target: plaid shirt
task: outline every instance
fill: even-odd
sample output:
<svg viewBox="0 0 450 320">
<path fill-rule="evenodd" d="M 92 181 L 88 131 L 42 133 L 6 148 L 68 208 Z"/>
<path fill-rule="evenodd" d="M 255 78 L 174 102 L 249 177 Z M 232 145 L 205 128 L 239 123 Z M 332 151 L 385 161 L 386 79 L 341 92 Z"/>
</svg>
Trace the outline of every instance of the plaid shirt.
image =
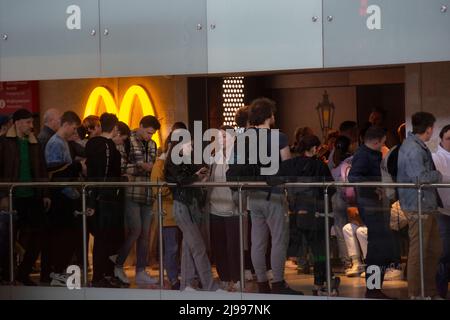
<svg viewBox="0 0 450 320">
<path fill-rule="evenodd" d="M 131 174 L 132 178 L 132 181 L 139 182 L 146 182 L 150 181 L 150 173 L 142 169 L 138 164 L 147 163 L 154 163 L 156 159 L 157 146 L 153 140 L 146 142 L 140 139 L 135 131 L 132 131 L 130 137 L 130 151 L 128 159 L 127 172 Z M 150 187 L 135 186 L 127 188 L 127 196 L 133 201 L 148 205 L 152 205 L 152 193 Z"/>
</svg>

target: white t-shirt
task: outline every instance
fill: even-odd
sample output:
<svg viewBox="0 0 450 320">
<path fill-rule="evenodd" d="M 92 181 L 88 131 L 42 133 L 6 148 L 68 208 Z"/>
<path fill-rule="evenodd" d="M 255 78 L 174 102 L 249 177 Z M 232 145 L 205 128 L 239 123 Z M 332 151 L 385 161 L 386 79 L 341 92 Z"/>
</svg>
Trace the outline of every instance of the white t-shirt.
<svg viewBox="0 0 450 320">
<path fill-rule="evenodd" d="M 211 214 L 222 216 L 231 216 L 235 214 L 236 210 L 232 197 L 232 193 L 230 187 L 215 187 L 211 189 L 210 198 L 210 208 Z M 226 173 L 228 169 L 228 164 L 215 164 L 213 167 L 212 177 L 211 181 L 218 182 L 226 182 Z"/>
<path fill-rule="evenodd" d="M 436 167 L 438 171 L 440 171 L 443 177 L 443 182 L 446 183 L 450 182 L 450 152 L 447 151 L 439 145 L 437 152 L 432 155 Z M 450 188 L 439 188 L 438 191 L 443 203 L 444 209 L 440 211 L 445 214 L 450 215 Z"/>
</svg>

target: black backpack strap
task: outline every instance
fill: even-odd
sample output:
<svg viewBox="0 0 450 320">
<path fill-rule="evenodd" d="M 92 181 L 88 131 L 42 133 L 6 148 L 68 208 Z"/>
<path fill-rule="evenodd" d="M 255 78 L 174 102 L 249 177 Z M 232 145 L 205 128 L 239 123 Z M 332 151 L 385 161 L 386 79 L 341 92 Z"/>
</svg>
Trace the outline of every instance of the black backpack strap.
<svg viewBox="0 0 450 320">
<path fill-rule="evenodd" d="M 110 149 L 108 143 L 105 143 L 106 147 L 105 151 L 106 153 L 106 165 L 105 170 L 104 181 L 106 181 L 108 176 L 110 163 Z"/>
</svg>

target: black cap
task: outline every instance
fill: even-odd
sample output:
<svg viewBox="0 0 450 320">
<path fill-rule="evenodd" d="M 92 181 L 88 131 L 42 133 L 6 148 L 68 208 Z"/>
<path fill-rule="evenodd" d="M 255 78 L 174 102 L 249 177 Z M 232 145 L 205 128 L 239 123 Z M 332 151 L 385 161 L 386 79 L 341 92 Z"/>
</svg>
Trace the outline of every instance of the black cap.
<svg viewBox="0 0 450 320">
<path fill-rule="evenodd" d="M 15 122 L 19 120 L 33 118 L 33 116 L 31 112 L 29 110 L 25 109 L 18 109 L 18 110 L 14 112 L 13 117 L 13 122 Z"/>
</svg>

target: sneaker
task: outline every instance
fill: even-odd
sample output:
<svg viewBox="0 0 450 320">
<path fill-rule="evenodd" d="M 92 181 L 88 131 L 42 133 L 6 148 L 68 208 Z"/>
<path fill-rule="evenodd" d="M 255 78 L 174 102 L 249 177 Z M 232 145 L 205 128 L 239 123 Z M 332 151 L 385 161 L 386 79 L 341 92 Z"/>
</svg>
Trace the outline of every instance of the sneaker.
<svg viewBox="0 0 450 320">
<path fill-rule="evenodd" d="M 246 269 L 244 274 L 246 282 L 247 281 L 253 281 L 254 279 L 253 275 L 251 271 L 252 270 Z"/>
<path fill-rule="evenodd" d="M 273 282 L 272 284 L 272 288 L 271 290 L 273 294 L 277 294 L 296 295 L 304 295 L 304 293 L 300 291 L 295 290 L 289 287 L 287 283 L 284 281 L 280 281 L 282 282 Z"/>
<path fill-rule="evenodd" d="M 298 267 L 298 266 L 295 262 L 291 260 L 287 260 L 285 263 L 285 268 L 290 269 L 297 269 Z"/>
<path fill-rule="evenodd" d="M 386 295 L 380 290 L 379 289 L 375 289 L 373 290 L 367 290 L 365 294 L 365 298 L 370 299 L 380 299 L 391 300 L 395 300 L 395 298 L 392 298 Z"/>
<path fill-rule="evenodd" d="M 363 273 L 365 269 L 364 266 L 363 266 L 359 264 L 354 264 L 353 266 L 345 271 L 345 275 L 348 277 L 356 277 Z"/>
<path fill-rule="evenodd" d="M 185 289 L 181 291 L 185 292 L 196 292 L 197 290 L 190 286 L 187 286 L 184 288 Z"/>
<path fill-rule="evenodd" d="M 51 273 L 50 276 L 51 279 L 50 286 L 57 286 L 66 287 L 67 285 L 68 274 L 53 273 Z"/>
<path fill-rule="evenodd" d="M 316 286 L 312 291 L 313 296 L 328 296 L 327 288 L 323 287 L 325 286 L 318 287 L 320 286 Z"/>
<path fill-rule="evenodd" d="M 105 277 L 98 281 L 96 281 L 92 283 L 92 287 L 103 288 L 120 288 L 124 287 L 124 284 L 118 279 L 114 277 L 106 276 Z"/>
<path fill-rule="evenodd" d="M 136 275 L 135 280 L 136 284 L 141 285 L 154 285 L 158 283 L 159 281 L 155 278 L 152 277 L 144 271 L 139 271 L 141 272 L 137 272 Z"/>
<path fill-rule="evenodd" d="M 229 293 L 229 291 L 224 290 L 220 288 L 216 290 L 213 292 L 220 293 Z"/>
<path fill-rule="evenodd" d="M 111 288 L 127 288 L 129 287 L 129 283 L 127 283 L 123 282 L 120 278 L 113 276 L 115 277 L 107 277 L 107 279 Z"/>
<path fill-rule="evenodd" d="M 388 268 L 385 273 L 384 280 L 385 281 L 391 281 L 402 280 L 403 278 L 403 274 L 402 270 L 392 268 Z"/>
<path fill-rule="evenodd" d="M 171 284 L 171 288 L 169 289 L 174 290 L 180 290 L 180 282 L 178 279 L 177 281 Z"/>
<path fill-rule="evenodd" d="M 122 282 L 126 284 L 130 284 L 130 282 L 127 276 L 124 271 L 123 267 L 114 266 L 114 276 L 120 280 Z"/>
<path fill-rule="evenodd" d="M 332 297 L 336 297 L 340 295 L 339 294 L 340 278 L 338 277 L 333 277 L 331 280 L 331 295 Z"/>
<path fill-rule="evenodd" d="M 241 288 L 240 281 L 236 281 L 238 282 L 230 282 L 230 284 L 228 288 L 228 291 L 233 292 L 237 292 L 241 290 Z"/>
<path fill-rule="evenodd" d="M 226 281 L 220 281 L 219 287 L 225 290 L 229 288 L 230 287 L 230 283 Z"/>
<path fill-rule="evenodd" d="M 412 300 L 433 300 L 432 298 L 428 296 L 428 297 L 421 298 L 423 297 L 419 296 L 410 296 L 409 299 Z"/>
</svg>

